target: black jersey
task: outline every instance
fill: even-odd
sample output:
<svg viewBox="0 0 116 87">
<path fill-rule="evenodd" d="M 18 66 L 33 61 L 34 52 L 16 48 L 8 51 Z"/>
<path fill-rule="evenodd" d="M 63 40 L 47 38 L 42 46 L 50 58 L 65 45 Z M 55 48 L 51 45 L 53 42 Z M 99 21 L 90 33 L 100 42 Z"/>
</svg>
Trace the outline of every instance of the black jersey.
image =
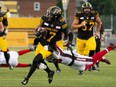
<svg viewBox="0 0 116 87">
<path fill-rule="evenodd" d="M 68 32 L 67 31 L 66 27 L 67 29 L 67 25 L 64 20 L 64 23 L 63 21 L 59 21 L 51 22 L 47 21 L 45 17 L 43 15 L 41 18 L 42 23 L 41 21 L 41 27 L 44 27 L 45 28 L 47 33 L 46 34 L 46 35 L 41 38 L 40 39 L 40 43 L 42 43 L 44 45 L 49 44 L 47 45 L 54 46 L 56 43 L 56 41 L 60 40 L 62 35 L 62 31 L 64 33 Z"/>
<path fill-rule="evenodd" d="M 95 24 L 96 20 L 96 17 L 99 16 L 98 12 L 92 11 L 91 12 L 89 15 L 87 15 L 83 12 L 80 12 L 76 13 L 75 17 L 79 20 L 79 24 L 81 24 L 82 21 L 85 21 L 86 22 L 86 26 L 78 28 L 77 37 L 81 39 L 89 39 L 92 35 L 93 37 L 93 28 Z"/>
</svg>

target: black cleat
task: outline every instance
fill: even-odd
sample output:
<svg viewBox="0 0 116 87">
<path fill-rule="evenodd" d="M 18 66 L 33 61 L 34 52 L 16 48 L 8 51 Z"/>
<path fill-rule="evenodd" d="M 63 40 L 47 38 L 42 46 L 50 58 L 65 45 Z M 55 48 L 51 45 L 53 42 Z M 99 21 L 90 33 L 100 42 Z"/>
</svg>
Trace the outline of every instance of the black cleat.
<svg viewBox="0 0 116 87">
<path fill-rule="evenodd" d="M 48 75 L 48 80 L 49 84 L 52 82 L 53 78 L 55 72 L 54 71 L 50 71 L 50 73 Z"/>
<path fill-rule="evenodd" d="M 11 65 L 8 66 L 10 70 L 13 70 L 13 66 Z"/>
<path fill-rule="evenodd" d="M 62 72 L 61 71 L 60 69 L 56 69 L 56 73 L 58 74 Z"/>
<path fill-rule="evenodd" d="M 28 82 L 28 78 L 25 78 L 21 83 L 24 85 L 26 85 Z"/>
<path fill-rule="evenodd" d="M 84 75 L 84 71 L 81 71 L 80 69 L 79 74 L 80 75 Z"/>
</svg>

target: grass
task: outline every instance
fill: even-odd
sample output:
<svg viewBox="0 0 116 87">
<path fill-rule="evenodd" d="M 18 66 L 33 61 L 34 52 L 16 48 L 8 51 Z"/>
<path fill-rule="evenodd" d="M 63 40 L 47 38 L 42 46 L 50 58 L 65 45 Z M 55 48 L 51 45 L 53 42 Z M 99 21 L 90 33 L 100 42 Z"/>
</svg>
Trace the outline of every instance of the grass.
<svg viewBox="0 0 116 87">
<path fill-rule="evenodd" d="M 32 77 L 30 79 L 28 84 L 26 85 L 25 86 L 20 83 L 27 74 L 29 70 L 29 68 L 15 68 L 12 70 L 7 69 L 9 68 L 1 68 L 0 66 L 0 87 L 116 87 L 115 83 L 116 79 L 116 51 L 113 51 L 109 53 L 105 56 L 111 61 L 111 65 L 107 65 L 107 64 L 101 62 L 100 65 L 100 71 L 85 71 L 83 76 L 79 76 L 78 73 L 78 71 L 70 68 L 68 66 L 60 65 L 61 70 L 62 70 L 60 74 L 57 74 L 55 73 L 53 82 L 50 84 L 48 84 L 48 81 L 46 72 L 42 70 L 36 70 Z M 19 62 L 22 63 L 31 63 L 33 59 L 34 53 L 32 52 L 25 55 L 20 56 L 19 58 Z M 53 64 L 49 63 L 48 64 L 51 69 L 55 70 L 55 68 Z M 20 48 L 17 48 L 13 50 L 17 50 Z M 21 47 L 20 49 L 22 49 Z"/>
</svg>

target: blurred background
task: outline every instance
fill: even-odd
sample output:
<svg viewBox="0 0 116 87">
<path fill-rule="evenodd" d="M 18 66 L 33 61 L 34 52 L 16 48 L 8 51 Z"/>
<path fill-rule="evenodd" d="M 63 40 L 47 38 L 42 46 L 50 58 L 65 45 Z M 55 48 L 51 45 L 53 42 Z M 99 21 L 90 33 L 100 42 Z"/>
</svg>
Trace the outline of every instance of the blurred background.
<svg viewBox="0 0 116 87">
<path fill-rule="evenodd" d="M 74 17 L 75 13 L 79 10 L 81 10 L 81 5 L 86 1 L 90 2 L 92 5 L 94 10 L 96 10 L 100 13 L 100 17 L 104 26 L 105 32 L 105 39 L 103 43 L 102 44 L 103 46 L 109 44 L 107 43 L 112 42 L 116 43 L 116 7 L 116 1 L 114 0 L 0 0 L 0 6 L 2 7 L 2 11 L 7 11 L 9 25 L 8 28 L 8 32 L 9 30 L 7 37 L 8 46 L 11 47 L 24 46 L 28 46 L 32 44 L 35 37 L 35 36 L 33 33 L 34 29 L 36 28 L 39 23 L 40 17 L 44 14 L 45 14 L 48 7 L 55 5 L 59 6 L 63 11 L 64 17 L 66 21 L 68 24 L 68 29 L 71 29 L 71 25 L 74 19 Z M 75 39 L 74 42 L 75 44 Z M 75 36 L 75 33 L 74 34 Z"/>
</svg>

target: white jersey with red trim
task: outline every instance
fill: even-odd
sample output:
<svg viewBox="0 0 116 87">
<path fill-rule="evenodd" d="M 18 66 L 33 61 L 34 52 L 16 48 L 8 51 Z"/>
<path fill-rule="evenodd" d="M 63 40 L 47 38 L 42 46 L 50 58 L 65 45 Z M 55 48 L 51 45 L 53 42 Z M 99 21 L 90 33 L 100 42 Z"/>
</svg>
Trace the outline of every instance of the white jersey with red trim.
<svg viewBox="0 0 116 87">
<path fill-rule="evenodd" d="M 77 54 L 77 52 L 75 51 L 73 51 L 74 57 L 75 55 L 74 63 L 71 65 L 70 66 L 71 68 L 79 70 L 85 70 L 86 65 L 88 65 L 93 64 L 92 57 L 85 56 Z M 60 50 L 60 54 L 59 59 L 61 60 L 60 64 L 61 63 L 68 66 L 72 61 L 72 54 L 70 50 L 62 50 L 64 51 Z"/>
<path fill-rule="evenodd" d="M 8 53 L 10 57 L 9 62 L 9 64 L 13 66 L 17 66 L 18 62 L 18 58 L 19 56 L 17 52 L 15 51 L 9 51 Z M 5 57 L 3 52 L 0 52 L 0 66 L 2 64 L 6 64 L 6 62 Z"/>
</svg>

